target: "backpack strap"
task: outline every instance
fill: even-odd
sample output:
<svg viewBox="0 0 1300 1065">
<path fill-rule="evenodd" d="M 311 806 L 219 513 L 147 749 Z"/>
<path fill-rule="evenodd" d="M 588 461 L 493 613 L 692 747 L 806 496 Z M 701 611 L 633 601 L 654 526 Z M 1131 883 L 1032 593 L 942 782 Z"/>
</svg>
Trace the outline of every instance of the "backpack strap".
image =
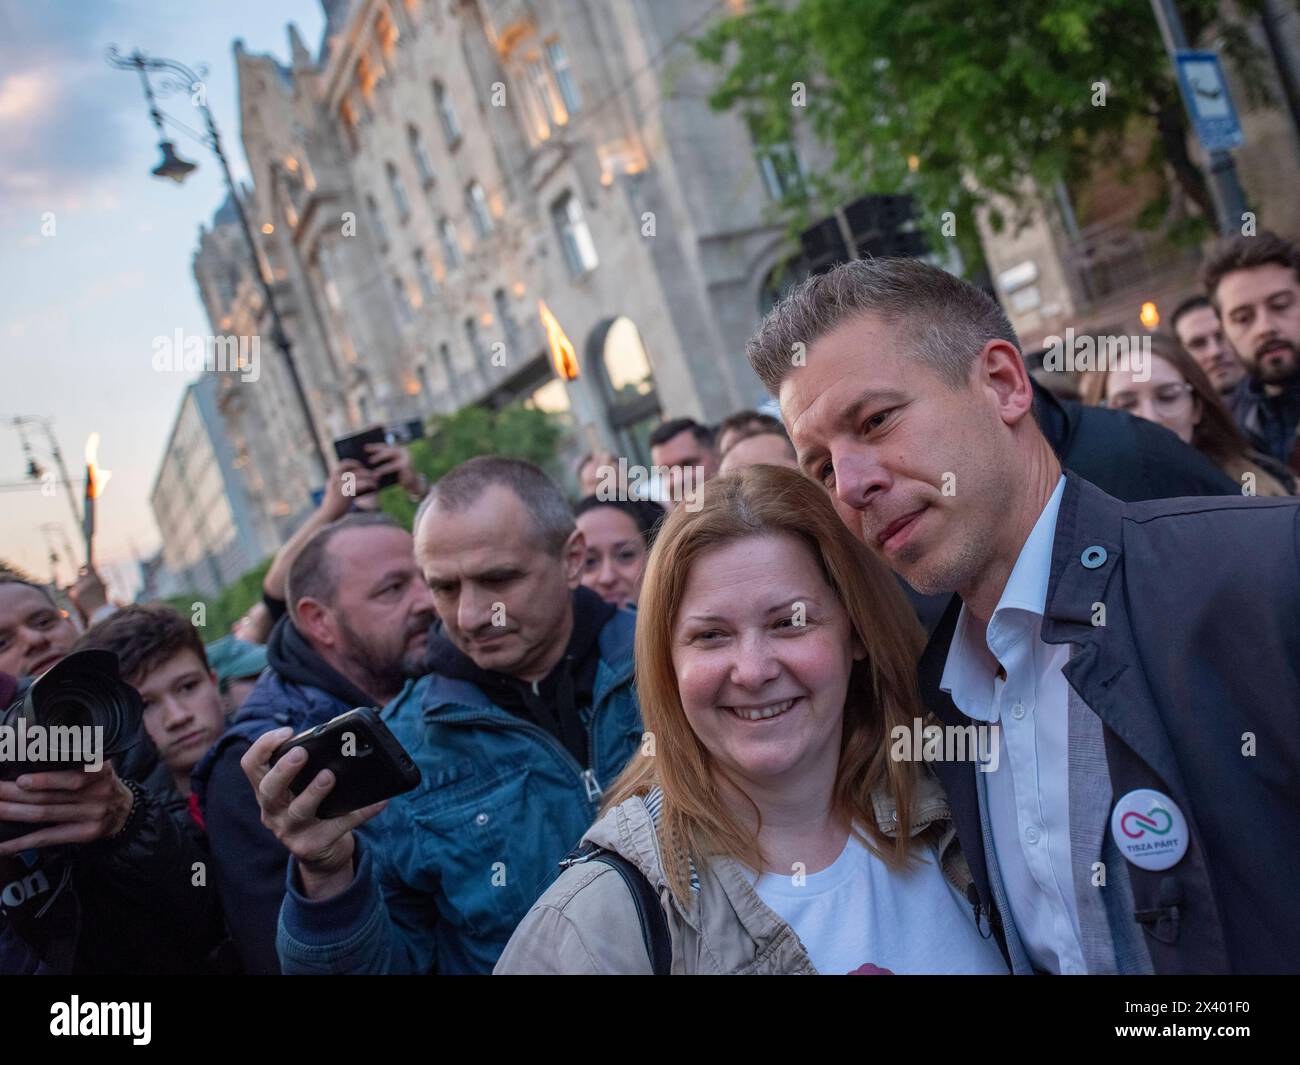
<svg viewBox="0 0 1300 1065">
<path fill-rule="evenodd" d="M 589 861 L 599 861 L 615 870 L 623 880 L 631 895 L 636 910 L 653 975 L 670 975 L 672 957 L 671 940 L 667 920 L 661 901 L 649 880 L 634 864 L 613 851 L 588 843 L 574 850 L 560 865 L 564 867 Z"/>
</svg>

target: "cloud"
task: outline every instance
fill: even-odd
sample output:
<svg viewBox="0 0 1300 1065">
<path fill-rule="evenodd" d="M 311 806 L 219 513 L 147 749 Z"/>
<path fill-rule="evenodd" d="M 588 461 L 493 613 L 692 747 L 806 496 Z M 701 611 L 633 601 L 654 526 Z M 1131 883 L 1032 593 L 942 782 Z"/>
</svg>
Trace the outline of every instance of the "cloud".
<svg viewBox="0 0 1300 1065">
<path fill-rule="evenodd" d="M 120 127 L 128 112 L 138 120 L 139 99 L 105 90 L 110 78 L 128 79 L 106 65 L 102 51 L 111 26 L 116 31 L 128 23 L 117 0 L 89 4 L 70 0 L 56 0 L 35 4 L 19 0 L 0 0 L 0 141 L 6 148 L 0 164 L 0 199 L 11 206 L 76 209 L 76 192 L 85 192 L 87 175 L 105 173 L 124 161 L 126 146 Z"/>
</svg>

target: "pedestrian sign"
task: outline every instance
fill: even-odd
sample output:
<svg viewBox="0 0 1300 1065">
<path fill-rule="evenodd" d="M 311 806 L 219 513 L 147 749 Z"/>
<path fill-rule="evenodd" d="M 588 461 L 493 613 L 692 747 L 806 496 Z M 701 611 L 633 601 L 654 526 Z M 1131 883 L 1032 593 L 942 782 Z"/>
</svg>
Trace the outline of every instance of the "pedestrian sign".
<svg viewBox="0 0 1300 1065">
<path fill-rule="evenodd" d="M 1240 147 L 1244 140 L 1242 132 L 1217 52 L 1178 49 L 1174 54 L 1180 88 L 1196 134 L 1205 150 L 1210 152 Z"/>
</svg>

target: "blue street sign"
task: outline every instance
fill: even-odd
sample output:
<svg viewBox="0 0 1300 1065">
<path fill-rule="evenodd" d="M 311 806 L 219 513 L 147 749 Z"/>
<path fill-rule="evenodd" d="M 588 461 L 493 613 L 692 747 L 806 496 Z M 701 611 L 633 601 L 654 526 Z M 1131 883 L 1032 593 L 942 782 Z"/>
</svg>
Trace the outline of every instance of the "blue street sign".
<svg viewBox="0 0 1300 1065">
<path fill-rule="evenodd" d="M 1175 53 L 1175 63 L 1182 95 L 1198 139 L 1207 152 L 1232 149 L 1242 146 L 1244 138 L 1217 52 L 1178 49 Z"/>
</svg>

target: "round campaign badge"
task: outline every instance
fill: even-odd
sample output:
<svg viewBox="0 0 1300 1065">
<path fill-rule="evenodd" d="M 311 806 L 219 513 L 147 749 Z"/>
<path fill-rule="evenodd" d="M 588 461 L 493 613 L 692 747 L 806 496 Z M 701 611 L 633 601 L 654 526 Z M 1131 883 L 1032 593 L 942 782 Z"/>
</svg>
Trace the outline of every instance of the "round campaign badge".
<svg viewBox="0 0 1300 1065">
<path fill-rule="evenodd" d="M 1122 854 L 1128 861 L 1142 869 L 1156 871 L 1171 868 L 1185 855 L 1189 841 L 1189 831 L 1185 818 L 1176 804 L 1166 794 L 1150 789 L 1138 789 L 1125 794 L 1114 806 L 1111 821 L 1112 835 Z"/>
</svg>

